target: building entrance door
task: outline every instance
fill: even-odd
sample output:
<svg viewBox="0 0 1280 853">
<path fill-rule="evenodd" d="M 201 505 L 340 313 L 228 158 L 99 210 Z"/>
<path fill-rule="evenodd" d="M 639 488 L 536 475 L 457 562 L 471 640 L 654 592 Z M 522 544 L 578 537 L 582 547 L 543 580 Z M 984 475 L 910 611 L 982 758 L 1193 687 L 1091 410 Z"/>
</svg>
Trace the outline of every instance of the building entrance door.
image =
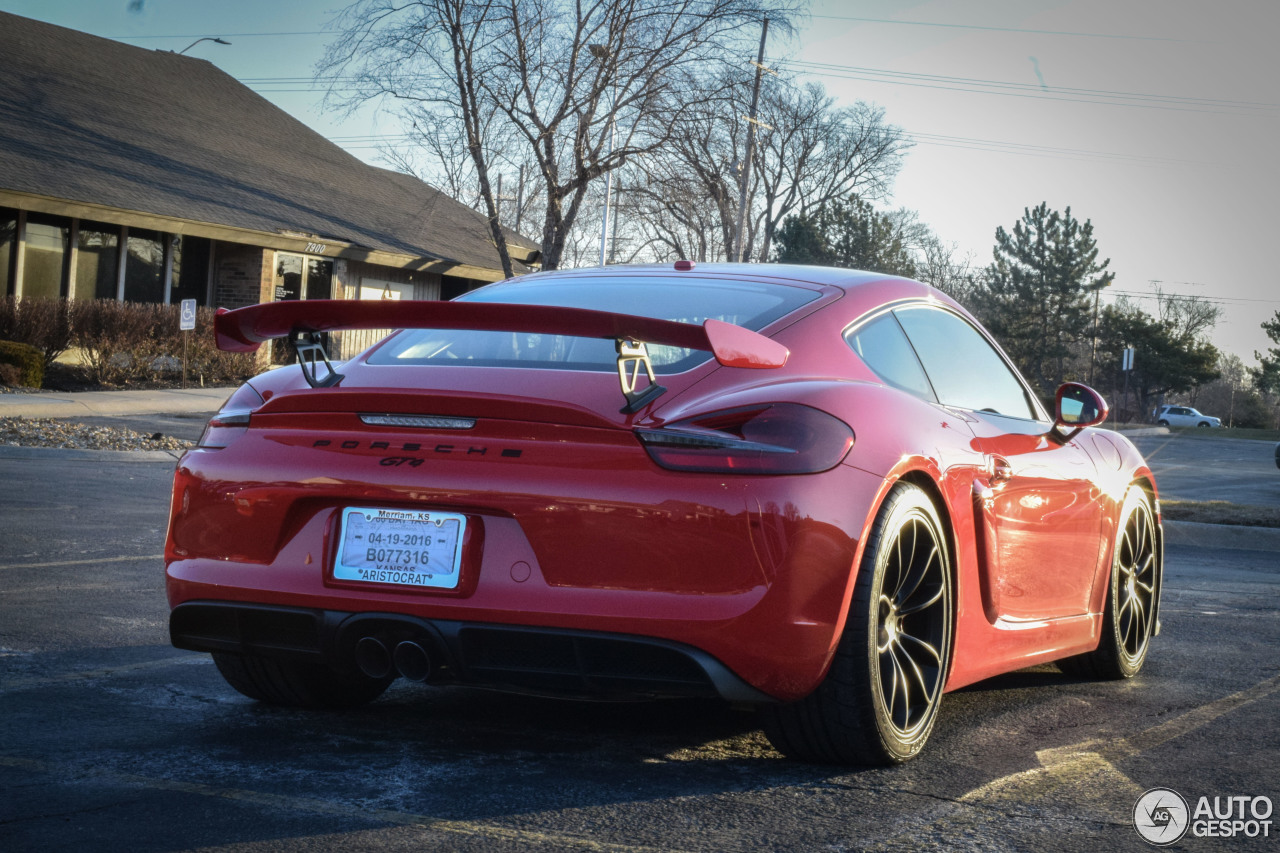
<svg viewBox="0 0 1280 853">
<path fill-rule="evenodd" d="M 277 252 L 273 292 L 273 301 L 282 301 L 331 298 L 332 288 L 333 264 L 331 260 Z M 292 353 L 286 341 L 277 340 L 273 348 L 273 363 L 287 363 L 292 361 Z"/>
</svg>

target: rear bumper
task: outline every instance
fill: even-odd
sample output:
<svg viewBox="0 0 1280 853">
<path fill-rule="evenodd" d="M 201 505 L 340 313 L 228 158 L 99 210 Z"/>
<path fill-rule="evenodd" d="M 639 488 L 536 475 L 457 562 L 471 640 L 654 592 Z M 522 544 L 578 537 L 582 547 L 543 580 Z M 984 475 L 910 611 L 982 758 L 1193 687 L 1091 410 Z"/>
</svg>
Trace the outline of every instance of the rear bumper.
<svg viewBox="0 0 1280 853">
<path fill-rule="evenodd" d="M 615 700 L 668 697 L 718 697 L 734 703 L 760 704 L 775 701 L 744 682 L 711 655 L 694 648 L 666 640 L 605 633 L 417 618 L 395 613 L 363 612 L 359 613 L 213 601 L 193 601 L 175 607 L 170 618 L 171 640 L 176 647 L 196 651 L 273 656 L 322 662 L 343 672 L 362 669 L 358 644 L 371 642 L 384 649 L 394 649 L 401 643 L 411 643 L 424 652 L 429 666 L 411 677 L 436 684 L 459 684 L 543 695 Z"/>
<path fill-rule="evenodd" d="M 385 615 L 421 625 L 509 626 L 536 635 L 631 637 L 690 651 L 705 672 L 721 667 L 757 692 L 786 702 L 806 696 L 821 682 L 840 636 L 862 530 L 882 479 L 845 465 L 817 475 L 730 477 L 658 470 L 630 436 L 598 430 L 586 438 L 564 427 L 557 442 L 502 438 L 522 455 L 503 458 L 496 443 L 483 455 L 436 452 L 420 456 L 422 465 L 383 465 L 383 450 L 362 437 L 315 449 L 313 434 L 282 430 L 247 435 L 225 450 L 191 451 L 176 471 L 166 554 L 166 586 L 171 607 L 213 602 L 294 612 Z M 347 506 L 437 510 L 466 516 L 466 532 L 457 587 L 439 590 L 340 580 L 333 574 L 341 512 Z"/>
</svg>

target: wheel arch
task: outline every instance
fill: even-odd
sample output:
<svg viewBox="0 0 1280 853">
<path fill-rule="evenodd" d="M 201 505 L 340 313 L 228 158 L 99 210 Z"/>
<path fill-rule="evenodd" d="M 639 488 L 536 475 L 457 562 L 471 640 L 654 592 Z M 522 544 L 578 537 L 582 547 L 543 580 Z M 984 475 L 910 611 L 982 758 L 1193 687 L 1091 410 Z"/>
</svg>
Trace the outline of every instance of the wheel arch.
<svg viewBox="0 0 1280 853">
<path fill-rule="evenodd" d="M 1163 588 L 1164 556 L 1165 547 L 1162 517 L 1156 486 L 1148 470 L 1136 475 L 1131 484 L 1142 489 L 1147 497 L 1154 515 L 1155 524 L 1157 569 L 1156 574 L 1156 589 L 1153 598 L 1153 623 L 1152 636 L 1158 636 L 1160 632 L 1160 613 Z"/>
<path fill-rule="evenodd" d="M 943 530 L 947 552 L 953 611 L 950 628 L 949 646 L 950 650 L 943 681 L 949 679 L 955 659 L 959 586 L 959 542 L 953 513 L 944 496 L 943 489 L 934 472 L 928 469 L 922 461 L 886 477 L 868 512 L 850 573 L 841 613 L 835 632 L 837 638 L 843 635 L 853 601 L 853 591 L 866 556 L 866 544 L 871 530 L 895 486 L 904 483 L 916 486 L 925 494 L 938 514 Z"/>
<path fill-rule="evenodd" d="M 950 636 L 948 640 L 949 653 L 943 677 L 944 684 L 949 680 L 956 655 L 956 637 L 959 620 L 957 617 L 959 593 L 959 542 L 954 516 L 939 484 L 929 472 L 921 468 L 916 468 L 906 472 L 899 478 L 899 482 L 908 482 L 920 488 L 930 500 L 939 516 L 943 529 L 945 544 L 947 549 L 949 578 L 951 585 L 951 595 L 952 617 L 950 621 Z"/>
</svg>

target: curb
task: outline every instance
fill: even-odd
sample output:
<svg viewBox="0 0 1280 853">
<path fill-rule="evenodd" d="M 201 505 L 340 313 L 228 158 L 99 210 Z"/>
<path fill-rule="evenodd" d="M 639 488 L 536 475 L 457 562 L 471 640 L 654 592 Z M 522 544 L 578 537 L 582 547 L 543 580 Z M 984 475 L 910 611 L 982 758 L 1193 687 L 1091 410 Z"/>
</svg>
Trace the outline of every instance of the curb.
<svg viewBox="0 0 1280 853">
<path fill-rule="evenodd" d="M 182 455 L 183 451 L 163 451 L 97 450 L 48 447 L 32 447 L 13 445 L 0 445 L 0 460 L 16 459 L 37 460 L 50 458 L 105 462 L 148 463 L 163 462 L 175 464 Z"/>
<path fill-rule="evenodd" d="M 1280 528 L 1272 528 L 1252 526 L 1215 524 L 1181 521 L 1165 521 L 1163 525 L 1166 546 L 1170 545 L 1242 550 L 1269 551 L 1280 554 Z M 1280 565 L 1279 555 L 1276 563 Z"/>
<path fill-rule="evenodd" d="M 39 417 L 62 418 L 139 414 L 211 413 L 216 411 L 234 389 L 218 387 L 195 389 L 157 389 L 138 391 L 15 393 L 0 394 L 0 417 Z"/>
</svg>

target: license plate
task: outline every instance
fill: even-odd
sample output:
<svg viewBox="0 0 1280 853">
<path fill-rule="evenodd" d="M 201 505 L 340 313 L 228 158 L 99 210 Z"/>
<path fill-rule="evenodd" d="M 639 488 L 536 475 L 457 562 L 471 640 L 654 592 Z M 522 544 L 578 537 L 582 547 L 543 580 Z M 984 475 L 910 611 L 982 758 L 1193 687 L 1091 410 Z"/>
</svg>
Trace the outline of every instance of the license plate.
<svg viewBox="0 0 1280 853">
<path fill-rule="evenodd" d="M 428 511 L 349 507 L 342 510 L 338 554 L 334 570 L 335 580 L 394 584 L 418 587 L 453 589 L 458 585 L 462 542 L 466 524 L 465 516 L 452 513 Z"/>
</svg>

